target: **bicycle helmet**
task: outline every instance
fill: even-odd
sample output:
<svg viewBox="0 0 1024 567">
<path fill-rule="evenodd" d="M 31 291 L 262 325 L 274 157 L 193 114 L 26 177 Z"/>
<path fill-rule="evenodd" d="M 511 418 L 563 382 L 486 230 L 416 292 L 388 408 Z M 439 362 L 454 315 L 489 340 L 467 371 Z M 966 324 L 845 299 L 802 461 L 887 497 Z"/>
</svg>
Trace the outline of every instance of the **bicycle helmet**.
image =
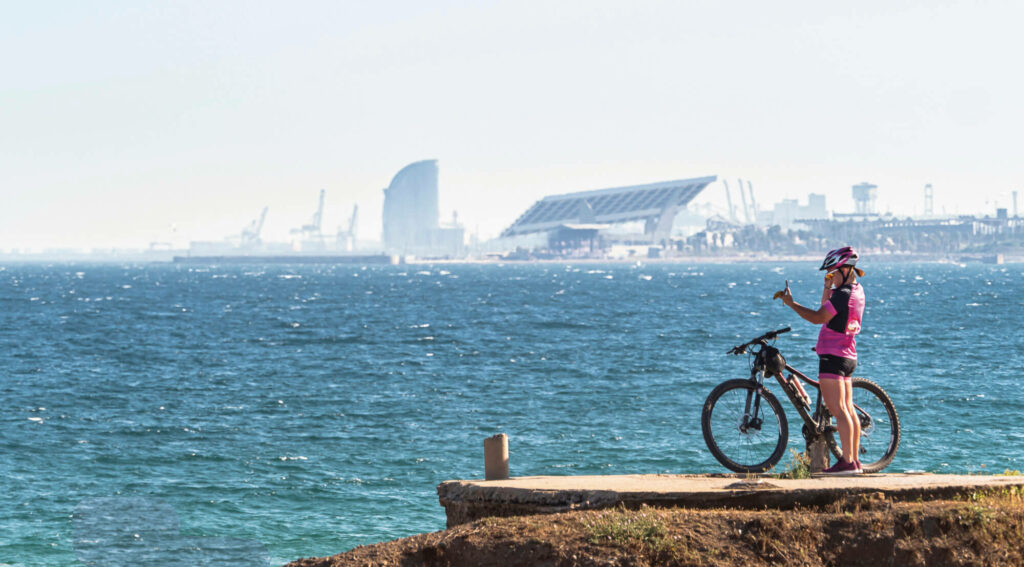
<svg viewBox="0 0 1024 567">
<path fill-rule="evenodd" d="M 848 246 L 830 251 L 826 256 L 819 270 L 830 270 L 837 269 L 844 266 L 855 267 L 858 257 L 857 252 L 852 248 Z"/>
</svg>

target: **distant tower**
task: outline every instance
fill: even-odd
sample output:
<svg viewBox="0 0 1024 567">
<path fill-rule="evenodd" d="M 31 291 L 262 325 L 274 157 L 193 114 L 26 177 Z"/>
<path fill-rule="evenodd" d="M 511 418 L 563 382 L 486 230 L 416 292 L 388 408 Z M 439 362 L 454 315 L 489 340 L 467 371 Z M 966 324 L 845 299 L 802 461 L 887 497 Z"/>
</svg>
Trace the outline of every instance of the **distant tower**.
<svg viewBox="0 0 1024 567">
<path fill-rule="evenodd" d="M 924 188 L 924 215 L 927 217 L 933 215 L 933 189 L 931 184 L 926 184 Z"/>
<path fill-rule="evenodd" d="M 1015 219 L 1018 215 L 1018 202 L 1017 200 L 1018 196 L 1018 192 L 1013 190 L 1012 194 L 1013 208 L 1013 215 Z"/>
<path fill-rule="evenodd" d="M 877 186 L 866 182 L 860 184 L 852 187 L 852 192 L 855 203 L 855 212 L 858 214 L 864 214 L 866 215 L 875 214 L 875 203 L 877 195 Z"/>
<path fill-rule="evenodd" d="M 425 160 L 410 164 L 398 172 L 384 191 L 383 218 L 383 246 L 390 252 L 406 254 L 431 249 L 439 223 L 438 186 L 438 168 L 436 160 Z"/>
</svg>

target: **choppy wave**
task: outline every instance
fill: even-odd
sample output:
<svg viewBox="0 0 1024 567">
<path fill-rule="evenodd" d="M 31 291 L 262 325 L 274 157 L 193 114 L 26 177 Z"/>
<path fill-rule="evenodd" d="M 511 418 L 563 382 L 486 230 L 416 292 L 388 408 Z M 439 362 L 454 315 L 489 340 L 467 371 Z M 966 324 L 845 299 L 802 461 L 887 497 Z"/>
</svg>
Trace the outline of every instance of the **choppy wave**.
<svg viewBox="0 0 1024 567">
<path fill-rule="evenodd" d="M 5 355 L 0 422 L 0 478 L 9 479 L 0 499 L 6 522 L 0 558 L 28 565 L 67 565 L 77 557 L 69 515 L 88 498 L 156 498 L 155 508 L 176 510 L 184 533 L 257 542 L 275 559 L 329 554 L 357 545 L 443 528 L 445 519 L 433 488 L 444 479 L 482 477 L 481 439 L 498 432 L 509 433 L 514 475 L 720 472 L 703 445 L 699 428 L 700 404 L 715 383 L 747 373 L 747 360 L 724 355 L 725 349 L 774 327 L 794 326 L 777 344 L 796 367 L 814 371 L 814 328 L 770 298 L 787 278 L 799 301 L 812 306 L 819 298 L 820 275 L 812 265 L 724 265 L 480 266 L 447 264 L 440 267 L 295 267 L 184 269 L 174 266 L 0 266 L 0 345 Z M 904 442 L 892 470 L 975 472 L 1020 469 L 1024 426 L 1014 419 L 1024 402 L 1019 376 L 1024 349 L 1013 306 L 1024 288 L 1021 266 L 875 265 L 864 280 L 868 299 L 858 372 L 881 383 L 895 398 L 904 426 Z"/>
</svg>

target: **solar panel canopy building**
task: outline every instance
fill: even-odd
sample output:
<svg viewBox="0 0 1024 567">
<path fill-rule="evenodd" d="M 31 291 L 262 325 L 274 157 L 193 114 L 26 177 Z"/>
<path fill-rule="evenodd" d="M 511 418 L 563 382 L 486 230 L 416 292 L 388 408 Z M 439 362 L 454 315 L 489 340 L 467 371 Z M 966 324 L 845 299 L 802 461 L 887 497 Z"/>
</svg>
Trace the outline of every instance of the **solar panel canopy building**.
<svg viewBox="0 0 1024 567">
<path fill-rule="evenodd" d="M 675 216 L 704 189 L 711 183 L 717 180 L 717 175 L 696 178 L 548 196 L 536 202 L 502 233 L 502 238 L 534 233 L 551 231 L 566 225 L 616 224 L 639 221 L 645 221 L 644 233 L 651 243 L 656 243 L 669 239 Z"/>
</svg>

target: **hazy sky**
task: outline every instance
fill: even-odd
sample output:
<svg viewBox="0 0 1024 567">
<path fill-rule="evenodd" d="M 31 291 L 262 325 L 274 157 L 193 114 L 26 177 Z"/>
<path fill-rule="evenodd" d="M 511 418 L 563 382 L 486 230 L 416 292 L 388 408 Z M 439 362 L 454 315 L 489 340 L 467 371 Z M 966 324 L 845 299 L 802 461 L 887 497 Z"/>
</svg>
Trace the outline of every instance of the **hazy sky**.
<svg viewBox="0 0 1024 567">
<path fill-rule="evenodd" d="M 402 166 L 421 159 L 439 159 L 442 217 L 456 209 L 469 230 L 493 237 L 543 195 L 708 175 L 752 180 L 760 204 L 825 192 L 833 210 L 853 210 L 849 186 L 864 180 L 878 184 L 880 208 L 902 215 L 922 211 L 924 183 L 933 183 L 936 211 L 990 213 L 1024 188 L 1024 74 L 1020 72 L 1024 2 L 686 2 L 610 1 L 398 2 L 113 1 L 0 3 L 0 249 L 55 246 L 145 246 L 152 241 L 218 240 L 239 231 L 269 205 L 264 238 L 284 240 L 289 230 L 311 219 L 319 189 L 327 189 L 325 227 L 332 233 L 359 203 L 361 238 L 379 239 L 382 190 Z M 716 182 L 697 201 L 724 204 L 722 185 Z"/>
</svg>

